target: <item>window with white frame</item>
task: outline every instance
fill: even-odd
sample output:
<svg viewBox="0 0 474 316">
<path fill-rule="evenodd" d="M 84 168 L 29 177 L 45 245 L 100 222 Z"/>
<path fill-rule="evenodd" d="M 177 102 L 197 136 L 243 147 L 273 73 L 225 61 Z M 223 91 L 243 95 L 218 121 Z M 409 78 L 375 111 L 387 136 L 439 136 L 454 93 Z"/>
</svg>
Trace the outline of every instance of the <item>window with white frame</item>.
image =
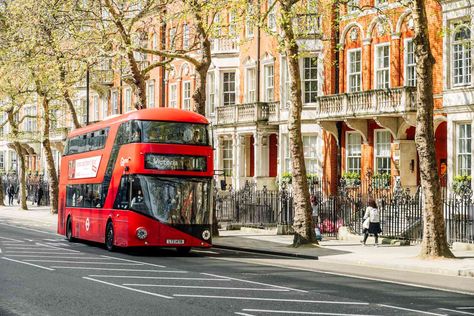
<svg viewBox="0 0 474 316">
<path fill-rule="evenodd" d="M 5 161 L 4 156 L 5 158 L 5 153 L 4 151 L 0 151 L 0 170 L 5 170 Z"/>
<path fill-rule="evenodd" d="M 290 79 L 288 65 L 287 58 L 283 56 L 281 65 L 282 71 L 282 82 L 284 83 L 282 89 L 283 89 L 282 94 L 282 104 L 283 108 L 287 108 L 289 107 L 290 99 Z"/>
<path fill-rule="evenodd" d="M 348 13 L 353 13 L 358 11 L 359 9 L 360 1 L 358 0 L 349 0 L 347 3 L 347 9 Z"/>
<path fill-rule="evenodd" d="M 234 12 L 230 12 L 228 16 L 228 24 L 229 22 L 228 30 L 229 34 L 231 37 L 235 37 L 236 35 L 236 27 L 235 14 Z"/>
<path fill-rule="evenodd" d="M 348 132 L 346 140 L 346 172 L 355 173 L 361 174 L 361 135 L 357 132 Z"/>
<path fill-rule="evenodd" d="M 209 114 L 213 114 L 215 111 L 215 74 L 216 73 L 212 72 L 208 74 L 208 78 L 207 82 L 208 88 L 208 98 L 207 98 Z"/>
<path fill-rule="evenodd" d="M 247 103 L 251 103 L 256 101 L 256 68 L 248 68 L 246 71 L 246 95 L 245 93 Z"/>
<path fill-rule="evenodd" d="M 233 163 L 232 150 L 233 152 L 232 144 L 232 140 L 223 140 L 222 143 L 222 158 L 224 175 L 227 176 L 232 176 L 232 172 L 233 166 L 232 168 Z"/>
<path fill-rule="evenodd" d="M 318 70 L 317 63 L 318 61 L 316 57 L 307 57 L 303 59 L 303 78 L 304 100 L 304 104 L 311 103 L 315 103 L 318 92 Z"/>
<path fill-rule="evenodd" d="M 307 174 L 313 174 L 317 173 L 317 140 L 317 136 L 313 135 L 305 135 L 301 138 L 303 138 L 303 144 L 305 163 Z"/>
<path fill-rule="evenodd" d="M 95 121 L 99 121 L 99 97 L 98 95 L 94 95 L 93 98 L 93 103 L 94 115 L 94 119 Z"/>
<path fill-rule="evenodd" d="M 457 26 L 455 30 L 453 35 L 452 54 L 452 66 L 453 86 L 460 86 L 467 85 L 471 84 L 472 61 L 471 52 L 471 32 L 469 28 L 466 24 L 462 24 Z"/>
<path fill-rule="evenodd" d="M 170 48 L 174 48 L 175 47 L 176 33 L 176 27 L 175 29 L 174 27 L 169 30 L 169 46 Z"/>
<path fill-rule="evenodd" d="M 236 101 L 236 93 L 235 72 L 224 72 L 223 75 L 223 105 L 225 106 L 230 105 L 234 105 Z"/>
<path fill-rule="evenodd" d="M 267 17 L 267 26 L 269 30 L 275 31 L 276 29 L 276 15 L 275 0 L 268 0 L 267 4 L 268 4 L 267 10 L 269 10 Z"/>
<path fill-rule="evenodd" d="M 80 99 L 79 102 L 79 104 L 82 110 L 82 123 L 85 124 L 88 122 L 88 118 L 87 107 L 88 106 L 87 101 L 86 99 Z"/>
<path fill-rule="evenodd" d="M 375 133 L 375 154 L 374 152 L 375 158 L 375 173 L 381 174 L 386 173 L 391 174 L 391 136 L 389 131 L 380 130 L 376 130 Z"/>
<path fill-rule="evenodd" d="M 118 114 L 119 112 L 119 110 L 118 105 L 119 107 L 118 100 L 118 93 L 117 91 L 113 91 L 111 96 L 112 98 L 112 108 L 113 114 Z"/>
<path fill-rule="evenodd" d="M 272 64 L 270 65 L 265 65 L 264 68 L 264 101 L 267 102 L 272 102 L 274 99 L 274 65 Z"/>
<path fill-rule="evenodd" d="M 252 19 L 252 18 L 254 15 L 254 11 L 253 6 L 251 2 L 250 1 L 247 5 L 247 14 L 245 22 L 245 33 L 247 38 L 250 38 L 254 36 L 254 22 Z"/>
<path fill-rule="evenodd" d="M 169 107 L 173 108 L 177 108 L 177 84 L 175 83 L 169 85 Z"/>
<path fill-rule="evenodd" d="M 147 107 L 150 108 L 154 107 L 155 105 L 155 80 L 149 80 L 147 83 Z"/>
<path fill-rule="evenodd" d="M 154 50 L 158 49 L 158 36 L 156 32 L 154 34 L 153 32 L 152 39 L 152 49 Z"/>
<path fill-rule="evenodd" d="M 184 24 L 183 27 L 183 49 L 185 49 L 185 50 L 189 48 L 189 44 L 190 39 L 189 28 L 188 24 Z"/>
<path fill-rule="evenodd" d="M 289 138 L 288 134 L 283 134 L 282 141 L 283 152 L 283 156 L 284 166 L 283 171 L 287 173 L 291 173 L 292 172 L 291 157 L 289 147 Z"/>
<path fill-rule="evenodd" d="M 356 49 L 348 51 L 348 92 L 357 92 L 361 91 L 362 76 L 361 57 L 361 49 Z"/>
<path fill-rule="evenodd" d="M 375 69 L 376 89 L 386 89 L 390 87 L 390 74 L 389 76 L 390 60 L 389 51 L 390 47 L 387 43 L 382 45 L 375 46 Z"/>
<path fill-rule="evenodd" d="M 183 110 L 190 110 L 191 108 L 191 83 L 190 81 L 187 81 L 183 82 L 183 89 L 182 94 L 183 104 Z"/>
<path fill-rule="evenodd" d="M 108 97 L 104 97 L 103 99 L 102 97 L 102 105 L 103 117 L 101 118 L 105 119 L 108 115 Z"/>
<path fill-rule="evenodd" d="M 471 168 L 472 154 L 471 143 L 472 139 L 471 128 L 471 124 L 464 123 L 466 124 L 458 124 L 457 127 L 457 151 L 456 155 L 457 165 L 457 175 L 464 175 L 471 176 Z"/>
<path fill-rule="evenodd" d="M 126 88 L 125 91 L 125 105 L 126 111 L 131 111 L 132 109 L 132 92 L 131 88 Z"/>
<path fill-rule="evenodd" d="M 413 39 L 407 39 L 405 42 L 405 86 L 416 86 L 416 65 L 414 47 Z"/>
</svg>

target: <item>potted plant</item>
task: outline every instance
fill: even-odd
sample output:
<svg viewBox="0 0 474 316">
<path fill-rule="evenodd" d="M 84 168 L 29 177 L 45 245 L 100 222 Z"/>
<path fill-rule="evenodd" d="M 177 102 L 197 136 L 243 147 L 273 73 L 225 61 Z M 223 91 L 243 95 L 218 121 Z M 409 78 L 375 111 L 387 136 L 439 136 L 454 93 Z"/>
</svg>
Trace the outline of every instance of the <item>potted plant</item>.
<svg viewBox="0 0 474 316">
<path fill-rule="evenodd" d="M 372 187 L 374 188 L 381 189 L 385 189 L 390 188 L 391 184 L 391 174 L 389 173 L 375 173 L 372 177 Z"/>
<path fill-rule="evenodd" d="M 472 177 L 468 175 L 458 175 L 453 178 L 453 182 L 452 187 L 454 193 L 459 194 L 460 194 L 467 191 L 471 189 L 471 183 Z"/>
<path fill-rule="evenodd" d="M 288 172 L 284 172 L 281 176 L 281 181 L 286 183 L 287 184 L 291 184 L 292 182 L 292 174 Z"/>
<path fill-rule="evenodd" d="M 342 178 L 344 179 L 346 186 L 351 187 L 352 187 L 360 185 L 361 181 L 360 180 L 360 173 L 356 172 L 345 172 L 344 174 L 343 172 Z"/>
</svg>

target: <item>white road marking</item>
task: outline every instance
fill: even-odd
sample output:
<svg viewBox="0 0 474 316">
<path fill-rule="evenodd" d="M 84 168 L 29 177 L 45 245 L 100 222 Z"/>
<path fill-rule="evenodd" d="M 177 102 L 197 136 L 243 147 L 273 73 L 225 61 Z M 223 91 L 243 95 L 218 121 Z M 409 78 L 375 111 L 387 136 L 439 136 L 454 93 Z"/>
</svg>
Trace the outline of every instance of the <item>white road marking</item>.
<svg viewBox="0 0 474 316">
<path fill-rule="evenodd" d="M 155 293 L 145 291 L 132 288 L 120 285 L 115 284 L 92 278 L 88 277 L 83 277 L 83 279 L 85 279 L 96 282 L 108 285 L 133 291 L 141 293 L 159 297 L 169 299 L 173 299 L 173 297 L 163 295 Z"/>
<path fill-rule="evenodd" d="M 382 304 L 376 304 L 379 306 L 396 309 L 399 310 L 409 311 L 418 313 L 422 314 L 433 315 L 440 316 L 444 316 L 447 314 L 440 314 L 436 313 L 428 312 L 417 310 L 411 309 L 395 306 L 388 305 Z"/>
<path fill-rule="evenodd" d="M 376 315 L 358 314 L 354 314 L 338 313 L 334 313 L 314 312 L 310 312 L 294 311 L 274 310 L 270 310 L 250 309 L 243 309 L 243 311 L 257 312 L 266 313 L 290 314 L 307 315 L 324 315 L 345 316 L 374 316 Z"/>
<path fill-rule="evenodd" d="M 68 269 L 89 270 L 96 270 L 113 271 L 117 271 L 138 272 L 146 272 L 167 273 L 187 273 L 187 271 L 177 271 L 157 270 L 136 269 L 130 269 L 110 268 L 90 267 L 81 267 L 61 266 L 51 266 L 54 268 Z"/>
<path fill-rule="evenodd" d="M 173 294 L 173 296 L 180 297 L 188 297 L 205 298 L 228 299 L 242 300 L 265 301 L 291 302 L 306 303 L 326 304 L 345 305 L 369 305 L 369 303 L 363 302 L 347 302 L 329 301 L 307 300 L 293 299 L 271 298 L 261 298 L 251 297 L 229 296 L 217 296 L 209 295 L 177 294 Z"/>
<path fill-rule="evenodd" d="M 133 260 L 126 259 L 114 257 L 113 256 L 101 255 L 102 257 L 106 258 L 110 258 L 123 261 L 130 262 L 139 263 L 145 265 L 153 266 L 155 267 L 166 268 L 166 266 L 155 264 L 144 262 L 137 261 Z"/>
<path fill-rule="evenodd" d="M 39 258 L 61 259 L 71 259 L 98 260 L 106 260 L 106 258 L 94 257 L 84 257 L 64 256 L 52 256 L 32 255 L 9 255 L 11 254 L 7 255 L 10 257 L 14 257 Z"/>
<path fill-rule="evenodd" d="M 251 314 L 239 312 L 235 312 L 236 315 L 247 316 L 256 316 Z"/>
<path fill-rule="evenodd" d="M 33 240 L 31 239 L 25 239 L 26 241 L 33 242 Z"/>
<path fill-rule="evenodd" d="M 365 280 L 381 282 L 400 285 L 420 288 L 460 294 L 473 296 L 474 292 L 458 291 L 459 290 L 448 289 L 437 287 L 404 282 L 363 276 L 353 275 L 344 273 L 325 271 L 326 270 L 304 268 L 300 267 L 295 267 L 287 266 L 283 264 L 264 262 L 251 261 L 245 260 L 238 260 L 226 258 L 208 257 L 216 260 L 231 261 L 235 261 L 254 264 L 256 265 L 269 266 L 277 267 L 292 270 L 314 272 L 325 274 L 345 277 L 349 278 Z"/>
<path fill-rule="evenodd" d="M 19 250 L 24 250 L 41 251 L 52 251 L 53 249 L 49 248 L 39 247 L 5 247 L 5 249 L 10 251 Z"/>
<path fill-rule="evenodd" d="M 474 310 L 474 307 L 456 307 L 456 309 L 463 310 Z"/>
<path fill-rule="evenodd" d="M 10 261 L 19 263 L 27 265 L 36 267 L 47 270 L 52 271 L 54 271 L 54 269 L 30 263 L 22 261 L 16 260 L 10 258 L 4 257 L 1 258 Z"/>
<path fill-rule="evenodd" d="M 15 239 L 4 237 L 0 237 L 0 239 L 4 239 L 10 241 L 16 242 L 23 243 L 23 242 L 24 241 Z"/>
<path fill-rule="evenodd" d="M 195 280 L 202 281 L 231 281 L 228 279 L 220 279 L 200 278 L 195 278 L 175 277 L 162 277 L 142 276 L 132 276 L 112 275 L 89 275 L 90 277 L 111 278 L 127 278 L 144 279 L 175 280 L 192 280 L 197 281 Z"/>
<path fill-rule="evenodd" d="M 44 251 L 40 252 L 34 251 L 12 251 L 9 253 L 24 254 L 52 254 L 66 255 L 68 254 L 75 255 L 78 253 L 73 253 L 55 252 L 48 252 Z"/>
<path fill-rule="evenodd" d="M 200 253 L 215 254 L 219 254 L 218 252 L 206 250 L 201 250 L 193 249 L 193 252 Z"/>
<path fill-rule="evenodd" d="M 141 264 L 127 263 L 105 262 L 88 262 L 84 261 L 79 262 L 75 261 L 55 260 L 35 259 L 29 259 L 24 261 L 31 262 L 40 262 L 59 263 L 65 263 L 84 264 L 97 264 L 116 265 L 129 265 L 127 266 L 134 265 L 139 265 Z"/>
<path fill-rule="evenodd" d="M 283 289 L 279 289 L 257 288 L 241 288 L 225 287 L 221 287 L 199 286 L 195 286 L 173 285 L 151 284 L 134 284 L 126 283 L 122 285 L 129 286 L 150 287 L 154 287 L 175 288 L 183 288 L 204 289 L 229 290 L 253 291 L 263 291 L 284 292 L 288 292 L 289 290 Z"/>
<path fill-rule="evenodd" d="M 72 258 L 70 259 L 76 258 L 74 259 L 80 258 L 84 258 L 82 257 L 76 257 L 72 256 L 73 255 L 84 255 L 86 254 L 68 253 L 44 253 L 44 252 L 40 254 L 42 255 L 34 254 L 9 254 L 10 257 L 25 257 L 44 258 Z M 94 257 L 94 259 L 103 259 L 105 260 L 107 258 L 100 258 Z M 71 256 L 64 256 L 64 257 L 61 255 L 71 255 Z M 48 256 L 43 256 L 45 254 Z M 59 255 L 60 256 L 55 256 L 55 255 Z M 85 256 L 84 259 L 86 259 Z"/>
<path fill-rule="evenodd" d="M 2 249 L 0 247 L 0 253 L 2 253 Z"/>
<path fill-rule="evenodd" d="M 42 246 L 52 249 L 59 250 L 67 251 L 72 252 L 81 252 L 77 250 L 67 249 L 61 247 L 49 245 L 41 243 L 36 242 L 38 243 L 35 244 Z"/>
<path fill-rule="evenodd" d="M 450 309 L 442 308 L 438 308 L 441 310 L 457 313 L 467 315 L 474 315 L 474 313 L 472 313 L 464 311 Z"/>
<path fill-rule="evenodd" d="M 246 280 L 242 279 L 234 278 L 212 274 L 206 273 L 202 273 L 200 274 L 216 277 L 221 278 L 225 278 L 242 282 L 253 284 L 255 284 L 267 286 L 284 289 L 288 289 L 288 290 L 300 292 L 304 293 L 308 293 L 308 291 L 298 289 L 287 287 L 280 286 L 264 283 Z"/>
</svg>

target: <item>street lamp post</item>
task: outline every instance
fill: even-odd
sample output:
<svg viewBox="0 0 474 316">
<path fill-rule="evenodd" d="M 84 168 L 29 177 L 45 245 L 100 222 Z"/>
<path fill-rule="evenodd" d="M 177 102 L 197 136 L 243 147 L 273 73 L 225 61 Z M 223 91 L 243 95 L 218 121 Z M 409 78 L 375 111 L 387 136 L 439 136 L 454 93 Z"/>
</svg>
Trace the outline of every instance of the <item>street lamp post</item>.
<svg viewBox="0 0 474 316">
<path fill-rule="evenodd" d="M 89 84 L 90 79 L 89 66 L 87 66 L 86 73 L 86 127 L 89 123 L 89 109 L 90 105 L 89 94 L 90 84 Z"/>
</svg>

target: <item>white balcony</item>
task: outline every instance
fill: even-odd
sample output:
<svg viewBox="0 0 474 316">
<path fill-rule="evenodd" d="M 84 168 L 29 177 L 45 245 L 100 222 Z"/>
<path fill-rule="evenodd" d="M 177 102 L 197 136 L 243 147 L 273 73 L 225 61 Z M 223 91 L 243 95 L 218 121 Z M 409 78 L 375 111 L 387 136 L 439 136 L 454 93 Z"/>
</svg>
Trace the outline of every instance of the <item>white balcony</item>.
<svg viewBox="0 0 474 316">
<path fill-rule="evenodd" d="M 213 39 L 211 43 L 211 54 L 215 55 L 216 54 L 235 54 L 239 53 L 239 49 L 238 40 L 237 38 L 219 38 L 217 39 Z"/>
<path fill-rule="evenodd" d="M 372 90 L 360 92 L 344 94 L 340 94 L 318 97 L 316 104 L 316 117 L 321 120 L 328 119 L 360 117 L 389 114 L 402 114 L 408 112 L 416 111 L 415 104 L 415 88 L 411 87 L 398 88 L 383 90 Z"/>
<path fill-rule="evenodd" d="M 270 114 L 270 109 L 273 113 L 275 111 L 278 102 L 256 102 L 252 103 L 240 104 L 218 107 L 216 110 L 216 125 L 234 125 L 251 124 L 264 121 L 268 121 Z"/>
</svg>

